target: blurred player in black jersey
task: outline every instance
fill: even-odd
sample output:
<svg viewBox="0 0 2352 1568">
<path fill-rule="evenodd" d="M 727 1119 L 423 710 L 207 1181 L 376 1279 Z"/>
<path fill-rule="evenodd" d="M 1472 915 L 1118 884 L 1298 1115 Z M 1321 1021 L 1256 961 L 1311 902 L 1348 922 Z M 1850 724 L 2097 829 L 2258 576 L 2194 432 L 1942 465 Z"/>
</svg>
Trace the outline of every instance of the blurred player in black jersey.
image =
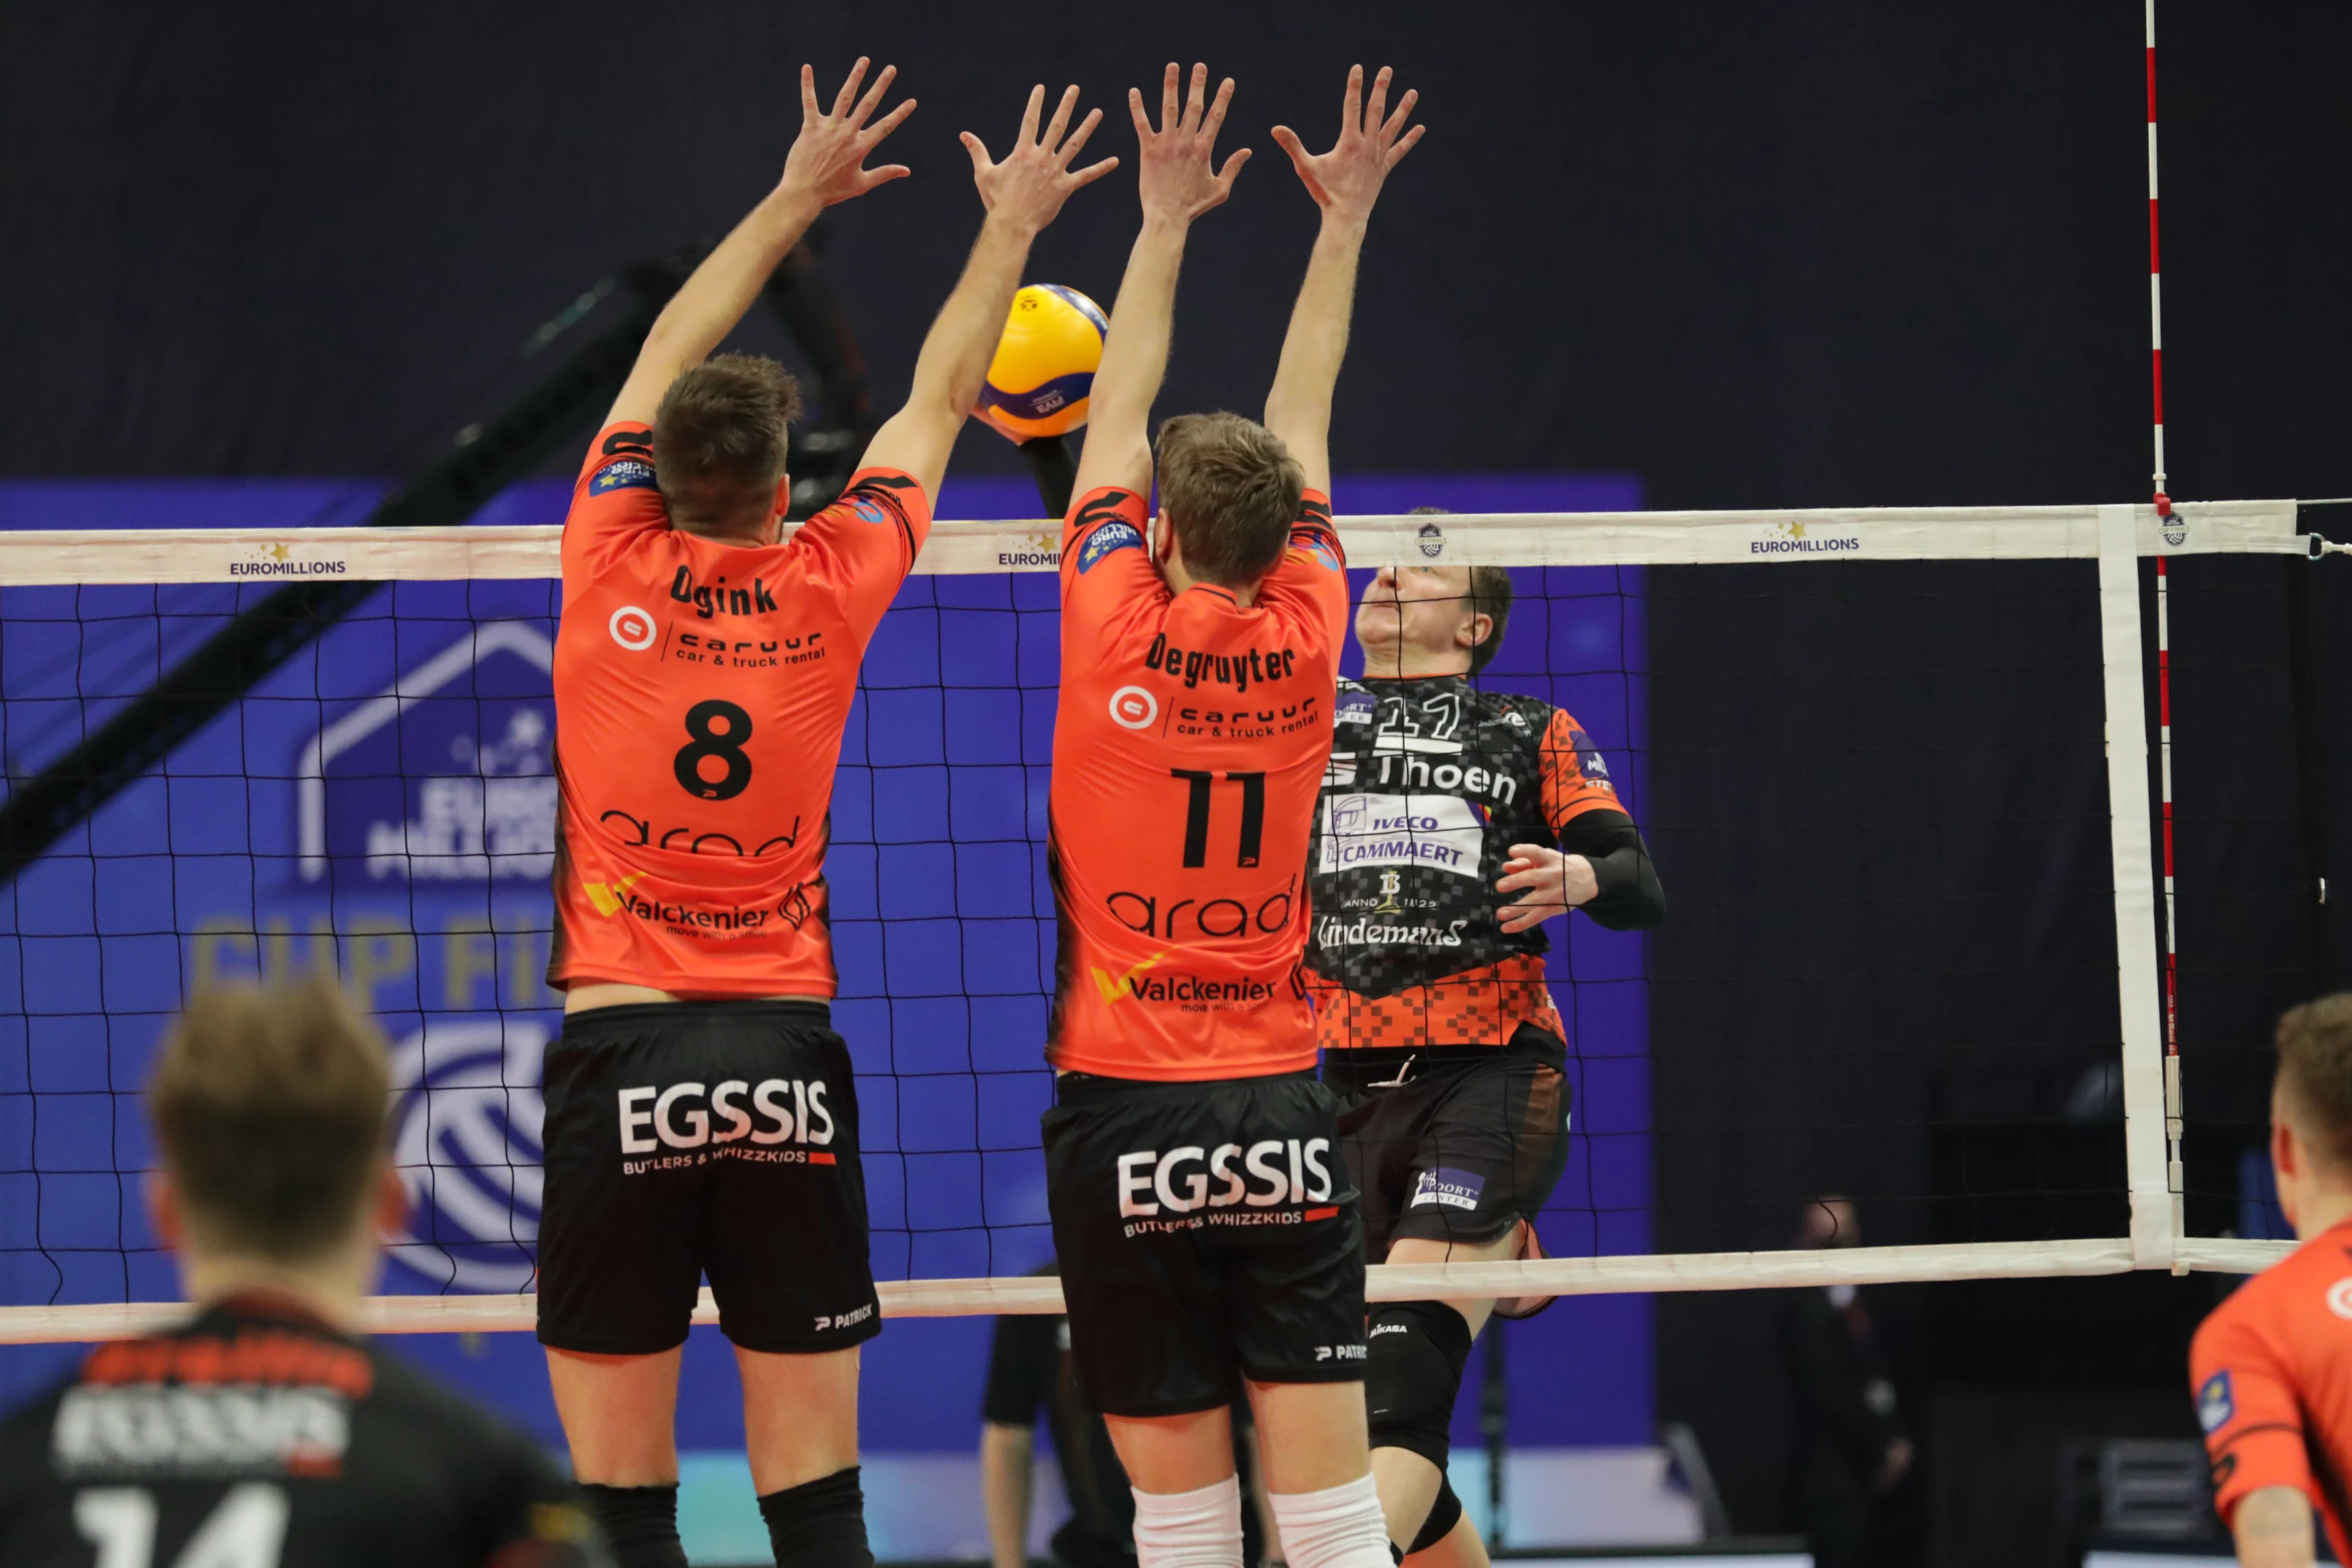
<svg viewBox="0 0 2352 1568">
<path fill-rule="evenodd" d="M 147 1098 L 163 1163 L 148 1188 L 155 1231 L 176 1252 L 194 1316 L 177 1329 L 99 1347 L 71 1381 L 0 1424 L 0 1564 L 22 1568 L 599 1568 L 610 1561 L 573 1489 L 533 1446 L 354 1337 L 361 1301 L 378 1273 L 380 1232 L 397 1226 L 405 1204 L 385 1142 L 390 1072 L 383 1037 L 333 989 L 321 983 L 282 993 L 232 989 L 197 995 L 166 1039 Z"/>
<path fill-rule="evenodd" d="M 1654 927 L 1665 910 L 1659 879 L 1594 743 L 1569 712 L 1539 700 L 1486 691 L 1472 683 L 1500 647 L 1512 597 L 1503 568 L 1418 564 L 1379 570 L 1354 617 L 1365 678 L 1339 682 L 1333 745 L 1308 859 L 1314 924 L 1305 960 L 1316 981 L 1324 1081 L 1339 1096 L 1343 1156 L 1361 1194 L 1367 1260 L 1404 1264 L 1537 1257 L 1533 1220 L 1566 1166 L 1569 1108 L 1563 1025 L 1545 985 L 1543 921 L 1576 908 L 1612 930 Z M 1392 1543 L 1411 1554 L 1445 1546 L 1430 1563 L 1484 1563 L 1484 1549 L 1445 1480 L 1449 1422 L 1474 1338 L 1492 1310 L 1522 1316 L 1545 1301 L 1398 1302 L 1370 1311 L 1367 1390 L 1375 1477 Z"/>
</svg>

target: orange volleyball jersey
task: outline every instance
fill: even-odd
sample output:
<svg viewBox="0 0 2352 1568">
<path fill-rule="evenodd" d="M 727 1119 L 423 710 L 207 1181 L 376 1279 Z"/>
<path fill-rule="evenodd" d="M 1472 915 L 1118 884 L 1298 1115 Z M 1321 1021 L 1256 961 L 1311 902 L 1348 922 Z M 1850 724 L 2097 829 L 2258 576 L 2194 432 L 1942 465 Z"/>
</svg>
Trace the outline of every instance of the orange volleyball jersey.
<svg viewBox="0 0 2352 1568">
<path fill-rule="evenodd" d="M 2311 1238 L 2278 1265 L 2247 1281 L 2207 1318 L 2194 1337 L 2190 1356 L 2191 1383 L 2211 1465 L 2216 1509 L 2226 1523 L 2247 1495 L 2267 1487 L 2291 1487 L 2304 1493 L 2320 1515 L 2339 1562 L 2352 1562 L 2352 1542 L 2346 1534 L 2347 1465 L 2352 1465 L 2352 1221 Z"/>
<path fill-rule="evenodd" d="M 1326 496 L 1307 491 L 1286 555 L 1247 608 L 1223 589 L 1203 584 L 1173 595 L 1146 552 L 1146 500 L 1124 489 L 1099 489 L 1074 504 L 1062 534 L 1062 670 L 1051 786 L 1052 867 L 1059 919 L 1056 988 L 1047 1055 L 1057 1068 L 1129 1079 L 1181 1080 L 1260 1076 L 1312 1068 L 1316 1059 L 1313 1011 L 1298 966 L 1310 920 L 1304 878 L 1311 818 L 1330 746 L 1337 658 L 1349 613 L 1343 558 Z"/>
<path fill-rule="evenodd" d="M 600 435 L 581 474 L 562 536 L 563 610 L 554 668 L 560 809 L 551 984 L 626 981 L 689 994 L 832 996 L 835 988 L 823 868 L 831 789 L 863 651 L 926 539 L 930 502 L 913 479 L 894 469 L 860 469 L 842 497 L 775 547 L 732 547 L 672 529 L 656 479 L 647 427 L 621 424 Z"/>
</svg>

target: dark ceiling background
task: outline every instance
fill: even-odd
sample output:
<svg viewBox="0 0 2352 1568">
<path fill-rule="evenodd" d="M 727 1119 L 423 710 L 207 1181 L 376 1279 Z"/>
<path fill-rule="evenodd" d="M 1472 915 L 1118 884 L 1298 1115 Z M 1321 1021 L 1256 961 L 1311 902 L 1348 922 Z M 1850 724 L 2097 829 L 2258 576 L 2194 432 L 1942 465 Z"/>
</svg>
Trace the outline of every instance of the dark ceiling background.
<svg viewBox="0 0 2352 1568">
<path fill-rule="evenodd" d="M 1430 139 L 1394 180 L 1377 221 L 1336 440 L 1342 469 L 1631 469 L 1661 504 L 2069 501 L 2144 492 L 2147 437 L 2140 5 L 2101 4 L 1244 5 L 1018 10 L 899 3 L 336 8 L 254 0 L 229 7 L 19 4 L 0 79 L 7 228 L 0 285 L 20 313 L 0 353 L 0 472 L 55 474 L 368 474 L 411 467 L 516 381 L 515 353 L 537 326 L 618 265 L 718 233 L 773 179 L 797 121 L 793 70 L 809 58 L 830 83 L 860 49 L 894 61 L 923 106 L 892 147 L 917 176 L 836 213 L 827 257 L 887 400 L 977 222 L 958 129 L 1004 142 L 1028 82 L 1076 80 L 1112 114 L 1106 145 L 1129 146 L 1118 98 L 1169 58 L 1202 58 L 1240 80 L 1234 126 L 1262 155 L 1193 247 L 1167 405 L 1254 405 L 1268 376 L 1312 216 L 1265 129 L 1280 118 L 1325 136 L 1346 65 L 1391 61 L 1423 93 Z M 2331 72 L 2352 45 L 2352 10 L 2324 4 L 2168 4 L 2162 13 L 2173 467 L 2184 497 L 2352 491 L 2345 425 L 2352 112 Z M 1038 247 L 1034 272 L 1109 296 L 1132 228 L 1131 186 L 1085 192 Z M 975 437 L 970 458 L 1001 468 L 1010 455 Z"/>
</svg>

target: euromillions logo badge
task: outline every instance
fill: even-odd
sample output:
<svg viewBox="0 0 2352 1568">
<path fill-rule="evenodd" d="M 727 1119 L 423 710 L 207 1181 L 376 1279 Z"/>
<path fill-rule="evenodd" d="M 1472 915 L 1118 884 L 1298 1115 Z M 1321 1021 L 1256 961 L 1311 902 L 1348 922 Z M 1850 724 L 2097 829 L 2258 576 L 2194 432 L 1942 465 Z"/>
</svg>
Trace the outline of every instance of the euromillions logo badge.
<svg viewBox="0 0 2352 1568">
<path fill-rule="evenodd" d="M 1381 901 L 1374 906 L 1376 913 L 1400 913 L 1402 910 L 1399 900 L 1401 893 L 1401 871 L 1390 869 L 1380 872 Z"/>
<path fill-rule="evenodd" d="M 1442 556 L 1445 548 L 1444 535 L 1441 527 L 1433 522 L 1426 522 L 1418 530 L 1418 549 L 1425 558 L 1435 560 Z"/>
<path fill-rule="evenodd" d="M 406 1232 L 393 1238 L 392 1254 L 404 1266 L 436 1284 L 470 1292 L 519 1292 L 530 1288 L 541 1208 L 544 1107 L 540 1085 L 548 1029 L 530 1019 L 508 1017 L 435 1023 L 401 1042 L 394 1052 L 394 1111 L 392 1124 L 394 1163 L 411 1202 Z"/>
<path fill-rule="evenodd" d="M 551 639 L 531 623 L 482 623 L 325 727 L 308 743 L 297 763 L 298 866 L 304 881 L 320 881 L 335 867 L 354 882 L 544 885 L 554 865 L 557 785 L 552 762 Z M 637 620 L 616 615 L 611 633 L 625 647 L 653 639 L 652 619 L 636 610 Z"/>
</svg>

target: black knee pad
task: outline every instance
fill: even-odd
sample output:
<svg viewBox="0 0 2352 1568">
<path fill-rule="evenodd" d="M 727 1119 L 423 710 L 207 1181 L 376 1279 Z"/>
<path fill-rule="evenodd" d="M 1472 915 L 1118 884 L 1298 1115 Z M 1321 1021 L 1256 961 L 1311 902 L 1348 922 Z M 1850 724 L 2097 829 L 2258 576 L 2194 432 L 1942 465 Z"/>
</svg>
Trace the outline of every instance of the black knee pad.
<svg viewBox="0 0 2352 1568">
<path fill-rule="evenodd" d="M 1373 1309 L 1369 1326 L 1366 1394 L 1371 1447 L 1402 1448 L 1419 1455 L 1444 1471 L 1450 1448 L 1449 1426 L 1473 1341 L 1468 1326 L 1459 1312 L 1444 1302 L 1417 1301 L 1382 1304 Z"/>
<path fill-rule="evenodd" d="M 1463 1515 L 1463 1506 L 1450 1485 L 1450 1480 L 1442 1476 L 1440 1488 L 1421 1529 L 1406 1550 L 1406 1555 L 1421 1552 L 1438 1543 L 1448 1535 Z"/>
<path fill-rule="evenodd" d="M 760 1496 L 757 1502 L 769 1531 L 775 1561 L 800 1568 L 874 1568 L 864 1519 L 860 1467 L 853 1466 L 823 1479 Z"/>
</svg>

